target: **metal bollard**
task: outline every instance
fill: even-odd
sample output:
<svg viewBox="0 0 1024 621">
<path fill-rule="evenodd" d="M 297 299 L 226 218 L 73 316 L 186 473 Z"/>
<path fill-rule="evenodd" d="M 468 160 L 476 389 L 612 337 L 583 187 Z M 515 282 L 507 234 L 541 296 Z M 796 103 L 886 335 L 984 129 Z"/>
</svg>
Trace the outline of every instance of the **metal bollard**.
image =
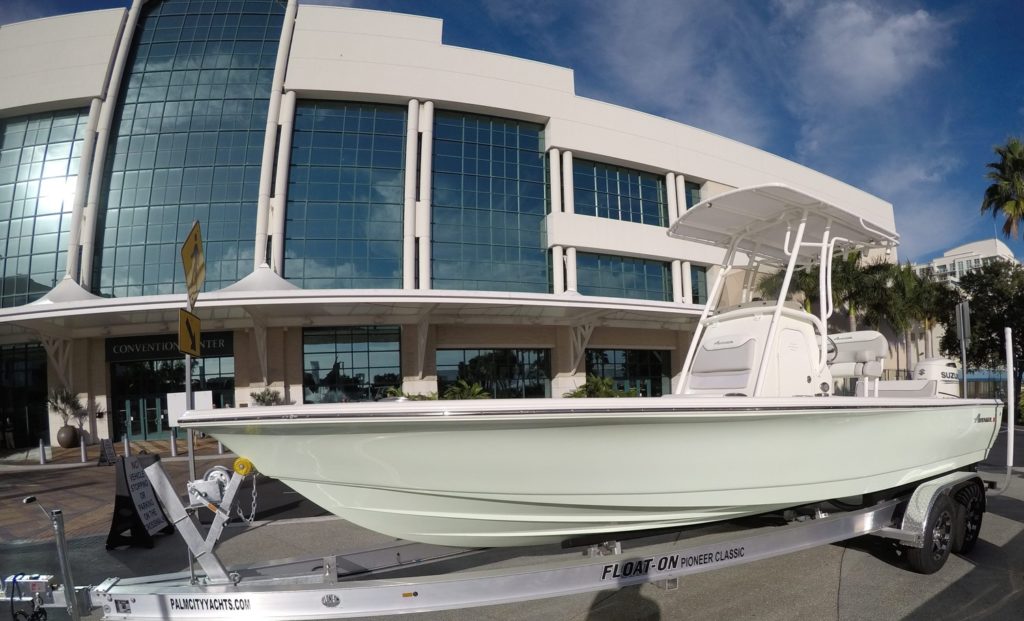
<svg viewBox="0 0 1024 621">
<path fill-rule="evenodd" d="M 127 434 L 123 436 L 123 440 L 124 456 L 126 457 L 131 455 L 130 442 Z"/>
<path fill-rule="evenodd" d="M 43 439 L 39 439 L 39 465 L 45 465 L 46 461 L 45 444 Z"/>
<path fill-rule="evenodd" d="M 222 443 L 223 442 L 218 441 L 218 454 L 223 456 L 224 452 L 224 447 Z"/>
<path fill-rule="evenodd" d="M 177 428 L 172 428 L 170 436 L 170 457 L 178 457 L 177 442 Z"/>
<path fill-rule="evenodd" d="M 80 446 L 80 457 L 81 463 L 87 463 L 87 453 L 86 444 L 84 438 L 81 438 L 79 442 Z"/>
</svg>

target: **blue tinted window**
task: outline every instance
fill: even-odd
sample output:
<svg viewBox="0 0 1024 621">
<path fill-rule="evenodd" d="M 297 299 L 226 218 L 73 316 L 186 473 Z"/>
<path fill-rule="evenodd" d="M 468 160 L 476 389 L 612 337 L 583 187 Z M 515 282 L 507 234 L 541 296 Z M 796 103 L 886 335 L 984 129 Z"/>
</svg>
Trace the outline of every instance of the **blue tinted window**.
<svg viewBox="0 0 1024 621">
<path fill-rule="evenodd" d="M 400 328 L 396 326 L 358 326 L 331 328 L 310 328 L 303 330 L 303 403 L 321 403 L 379 399 L 387 388 L 401 386 L 400 351 Z"/>
<path fill-rule="evenodd" d="M 112 129 L 94 265 L 94 287 L 102 294 L 116 296 L 161 294 L 184 291 L 184 278 L 177 250 L 195 219 L 202 225 L 207 272 L 205 290 L 224 288 L 252 271 L 259 179 L 269 94 L 285 5 L 274 0 L 165 0 L 148 2 L 143 6 L 119 100 L 119 110 Z"/>
<path fill-rule="evenodd" d="M 89 111 L 76 109 L 0 119 L 0 306 L 6 307 L 25 304 L 39 298 L 52 288 L 64 275 L 67 265 L 68 236 L 78 174 L 81 147 Z"/>
<path fill-rule="evenodd" d="M 550 397 L 551 387 L 550 350 L 544 349 L 444 349 L 436 351 L 436 362 L 438 381 L 438 394 L 443 395 L 446 389 L 461 379 L 471 384 L 478 383 L 494 398 L 515 398 Z"/>
<path fill-rule="evenodd" d="M 591 349 L 587 349 L 585 355 L 587 375 L 611 378 L 614 388 L 621 390 L 636 389 L 639 397 L 657 397 L 670 393 L 671 351 L 653 350 Z"/>
<path fill-rule="evenodd" d="M 667 209 L 664 178 L 653 174 L 581 159 L 573 159 L 574 209 L 575 213 L 659 226 L 667 226 Z"/>
<path fill-rule="evenodd" d="M 671 298 L 671 278 L 670 269 L 667 263 L 626 257 L 585 253 L 577 253 L 577 277 L 579 294 L 590 295 L 667 301 Z"/>
<path fill-rule="evenodd" d="M 685 190 L 686 208 L 688 209 L 701 202 L 701 185 L 695 182 L 685 181 Z"/>
<path fill-rule="evenodd" d="M 707 269 L 705 266 L 691 265 L 691 288 L 692 300 L 694 304 L 705 304 L 708 302 Z"/>
<path fill-rule="evenodd" d="M 547 211 L 545 163 L 542 126 L 513 120 L 442 111 L 435 114 L 433 155 L 432 208 L 432 288 L 549 293 L 548 251 L 542 242 L 542 224 Z"/>
<path fill-rule="evenodd" d="M 286 218 L 284 275 L 290 281 L 305 288 L 402 288 L 402 274 L 404 181 L 404 153 L 406 111 L 404 107 L 343 102 L 305 101 L 297 104 L 291 155 Z"/>
</svg>

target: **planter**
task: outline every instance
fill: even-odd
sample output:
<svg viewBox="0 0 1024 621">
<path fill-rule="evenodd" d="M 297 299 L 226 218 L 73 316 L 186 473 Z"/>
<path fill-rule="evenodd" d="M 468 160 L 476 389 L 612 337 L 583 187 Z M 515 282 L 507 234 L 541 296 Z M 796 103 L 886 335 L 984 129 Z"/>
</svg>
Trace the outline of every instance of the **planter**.
<svg viewBox="0 0 1024 621">
<path fill-rule="evenodd" d="M 65 425 L 58 430 L 57 437 L 58 445 L 62 448 L 73 448 L 78 446 L 79 440 L 79 434 L 78 429 L 70 425 Z"/>
</svg>

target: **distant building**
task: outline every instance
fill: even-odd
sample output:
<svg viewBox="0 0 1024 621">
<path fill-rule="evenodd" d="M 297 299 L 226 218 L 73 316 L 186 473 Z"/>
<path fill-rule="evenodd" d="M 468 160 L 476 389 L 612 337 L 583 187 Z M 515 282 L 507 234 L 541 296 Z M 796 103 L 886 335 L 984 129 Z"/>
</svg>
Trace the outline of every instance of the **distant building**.
<svg viewBox="0 0 1024 621">
<path fill-rule="evenodd" d="M 962 245 L 949 250 L 927 263 L 911 264 L 917 275 L 955 286 L 963 276 L 995 261 L 1001 260 L 1019 264 L 1010 248 L 1003 242 L 995 237 Z M 915 359 L 940 355 L 940 342 L 946 330 L 939 324 L 928 331 L 918 328 L 912 335 L 915 352 L 909 355 Z"/>
<path fill-rule="evenodd" d="M 914 272 L 923 277 L 928 277 L 938 282 L 957 283 L 963 275 L 975 270 L 996 260 L 1005 260 L 1015 263 L 1019 263 L 1008 246 L 997 238 L 992 238 L 962 245 L 947 251 L 940 257 L 933 259 L 929 263 L 913 264 Z"/>
</svg>

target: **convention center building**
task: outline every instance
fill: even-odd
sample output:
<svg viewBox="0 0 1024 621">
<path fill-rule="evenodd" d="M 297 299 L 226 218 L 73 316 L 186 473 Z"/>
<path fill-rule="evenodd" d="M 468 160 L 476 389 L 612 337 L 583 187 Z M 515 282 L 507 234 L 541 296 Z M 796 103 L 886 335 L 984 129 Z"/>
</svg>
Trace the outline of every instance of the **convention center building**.
<svg viewBox="0 0 1024 621">
<path fill-rule="evenodd" d="M 201 357 L 192 360 L 193 387 L 212 392 L 215 407 L 250 407 L 264 388 L 276 389 L 285 403 L 319 403 L 380 398 L 391 388 L 410 394 L 442 393 L 462 378 L 496 397 L 558 397 L 584 383 L 588 374 L 610 378 L 614 386 L 652 398 L 671 391 L 724 249 L 670 239 L 665 230 L 686 208 L 730 189 L 780 181 L 893 226 L 892 205 L 821 173 L 747 145 L 686 125 L 576 95 L 572 69 L 443 44 L 440 19 L 275 0 L 135 0 L 130 7 L 62 15 L 0 26 L 0 414 L 21 446 L 54 441 L 62 420 L 47 408 L 48 390 L 69 387 L 90 410 L 84 428 L 92 438 L 159 439 L 167 436 L 167 394 L 185 390 L 184 356 L 179 351 L 179 312 L 188 302 L 181 247 L 196 221 L 200 227 L 206 272 L 193 312 L 201 323 Z"/>
</svg>

